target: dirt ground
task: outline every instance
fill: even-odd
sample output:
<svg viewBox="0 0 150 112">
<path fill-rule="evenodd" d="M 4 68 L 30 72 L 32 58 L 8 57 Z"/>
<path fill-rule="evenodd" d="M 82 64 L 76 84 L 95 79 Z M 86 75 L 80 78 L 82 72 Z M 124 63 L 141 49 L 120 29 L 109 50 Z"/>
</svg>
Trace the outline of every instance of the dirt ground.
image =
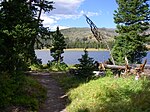
<svg viewBox="0 0 150 112">
<path fill-rule="evenodd" d="M 35 73 L 31 73 L 33 77 L 35 77 L 47 90 L 47 98 L 44 104 L 40 109 L 39 112 L 66 112 L 66 111 L 65 107 L 66 109 L 67 99 L 65 93 L 63 90 L 55 80 L 52 76 L 51 73 L 42 72 L 39 72 Z"/>
</svg>

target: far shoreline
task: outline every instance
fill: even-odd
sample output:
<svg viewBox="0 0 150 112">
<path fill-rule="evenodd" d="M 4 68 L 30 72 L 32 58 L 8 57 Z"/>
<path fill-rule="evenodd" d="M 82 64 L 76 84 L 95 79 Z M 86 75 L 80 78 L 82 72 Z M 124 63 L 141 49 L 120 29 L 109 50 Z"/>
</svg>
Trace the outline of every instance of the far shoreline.
<svg viewBox="0 0 150 112">
<path fill-rule="evenodd" d="M 71 48 L 67 49 L 64 49 L 64 51 L 84 51 L 85 49 L 86 48 Z M 109 51 L 106 49 L 98 49 L 92 48 L 88 48 L 85 50 L 90 51 Z M 36 49 L 34 50 L 41 51 L 49 51 L 51 49 Z"/>
</svg>

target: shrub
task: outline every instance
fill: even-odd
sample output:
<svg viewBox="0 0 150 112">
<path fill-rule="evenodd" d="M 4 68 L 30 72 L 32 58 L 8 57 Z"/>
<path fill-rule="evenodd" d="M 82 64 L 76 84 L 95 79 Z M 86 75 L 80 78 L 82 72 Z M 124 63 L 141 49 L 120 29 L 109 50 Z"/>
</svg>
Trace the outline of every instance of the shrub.
<svg viewBox="0 0 150 112">
<path fill-rule="evenodd" d="M 29 66 L 30 70 L 37 71 L 41 71 L 43 67 L 42 65 L 36 64 L 32 64 L 31 66 L 30 64 L 30 68 Z"/>
<path fill-rule="evenodd" d="M 49 70 L 56 71 L 64 71 L 68 70 L 68 65 L 66 63 L 62 62 L 61 63 L 53 61 L 51 63 L 50 60 L 47 64 L 47 65 L 49 69 Z"/>
<path fill-rule="evenodd" d="M 112 69 L 106 69 L 106 76 L 111 77 L 114 75 L 112 71 L 110 70 Z"/>
</svg>

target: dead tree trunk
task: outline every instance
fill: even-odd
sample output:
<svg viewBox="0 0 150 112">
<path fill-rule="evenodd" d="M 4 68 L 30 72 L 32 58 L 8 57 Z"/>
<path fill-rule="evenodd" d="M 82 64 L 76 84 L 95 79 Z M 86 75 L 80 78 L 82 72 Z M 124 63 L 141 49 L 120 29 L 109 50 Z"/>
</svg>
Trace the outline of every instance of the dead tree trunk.
<svg viewBox="0 0 150 112">
<path fill-rule="evenodd" d="M 113 63 L 114 66 L 115 64 L 115 62 L 111 52 L 111 50 L 107 42 L 104 37 L 104 35 L 103 35 L 99 32 L 97 26 L 91 21 L 93 20 L 91 20 L 85 15 L 84 15 L 88 24 L 90 25 L 91 29 L 92 32 L 94 36 L 98 42 L 104 42 L 105 45 L 106 43 L 107 48 L 109 51 L 111 59 Z"/>
<path fill-rule="evenodd" d="M 119 71 L 119 72 L 122 71 L 122 74 L 125 76 L 129 76 L 127 75 L 133 74 L 139 77 L 140 77 L 143 72 L 144 74 L 144 69 L 146 68 L 150 68 L 150 66 L 146 66 L 147 60 L 145 60 L 144 63 L 139 65 L 140 64 L 131 65 L 130 66 L 126 60 L 126 64 L 124 66 L 116 65 L 112 65 L 101 63 L 100 63 L 98 68 L 100 69 L 98 70 L 102 70 L 109 69 Z M 119 74 L 120 76 L 120 73 Z"/>
</svg>

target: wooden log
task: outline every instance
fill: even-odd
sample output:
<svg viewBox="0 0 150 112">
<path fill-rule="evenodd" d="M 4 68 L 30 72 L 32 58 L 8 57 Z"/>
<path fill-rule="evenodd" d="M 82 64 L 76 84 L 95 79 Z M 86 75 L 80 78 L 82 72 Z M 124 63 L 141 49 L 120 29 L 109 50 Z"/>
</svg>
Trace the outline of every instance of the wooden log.
<svg viewBox="0 0 150 112">
<path fill-rule="evenodd" d="M 126 67 L 125 66 L 115 65 L 110 65 L 104 64 L 105 69 L 106 68 L 113 69 L 125 69 Z"/>
<path fill-rule="evenodd" d="M 143 64 L 137 64 L 123 65 L 124 66 L 118 65 L 112 65 L 100 63 L 99 66 L 103 66 L 104 67 L 110 69 L 141 69 L 143 71 L 145 69 L 150 69 L 150 65 L 146 65 L 147 60 L 145 60 Z M 100 68 L 102 67 L 98 67 Z"/>
<path fill-rule="evenodd" d="M 114 65 L 104 64 L 104 67 L 110 69 L 125 69 L 127 67 L 119 65 Z M 140 64 L 133 64 L 128 66 L 133 69 L 135 68 L 139 68 L 140 66 Z M 144 69 L 150 69 L 150 65 L 145 65 Z"/>
<path fill-rule="evenodd" d="M 129 66 L 133 68 L 140 67 L 141 64 L 130 64 Z M 150 69 L 150 65 L 145 65 L 144 69 L 145 68 L 146 69 Z"/>
<path fill-rule="evenodd" d="M 119 77 L 121 73 L 122 74 L 124 74 L 122 75 L 127 76 L 133 74 L 134 74 L 138 77 L 141 77 L 142 74 L 144 74 L 144 69 L 146 68 L 150 68 L 150 65 L 146 65 L 147 61 L 148 60 L 143 61 L 145 62 L 141 64 L 128 65 L 128 61 L 126 58 L 125 62 L 126 60 L 126 64 L 124 66 L 116 65 L 112 65 L 104 64 L 102 63 L 98 65 L 102 66 L 98 68 L 104 68 L 103 71 L 106 67 L 107 68 L 114 70 L 117 70 L 118 72 Z M 124 72 L 121 72 L 122 71 Z"/>
<path fill-rule="evenodd" d="M 150 69 L 150 65 L 145 65 L 145 69 Z"/>
</svg>

